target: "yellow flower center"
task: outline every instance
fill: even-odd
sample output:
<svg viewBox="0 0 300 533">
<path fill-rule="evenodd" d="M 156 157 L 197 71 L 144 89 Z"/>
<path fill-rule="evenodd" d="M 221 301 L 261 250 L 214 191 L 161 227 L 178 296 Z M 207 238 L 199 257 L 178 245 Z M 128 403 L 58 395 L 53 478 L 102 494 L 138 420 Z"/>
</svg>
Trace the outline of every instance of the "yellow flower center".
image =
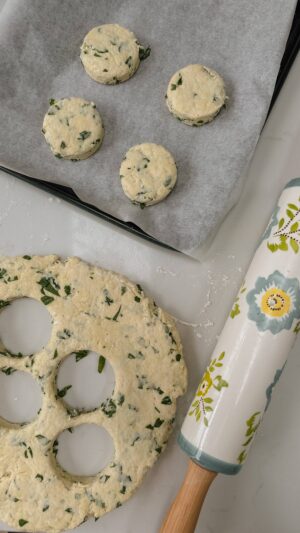
<svg viewBox="0 0 300 533">
<path fill-rule="evenodd" d="M 276 288 L 271 288 L 263 295 L 261 303 L 261 309 L 263 313 L 268 315 L 272 317 L 281 317 L 287 314 L 291 307 L 291 299 L 289 295 L 284 291 L 280 289 Z"/>
</svg>

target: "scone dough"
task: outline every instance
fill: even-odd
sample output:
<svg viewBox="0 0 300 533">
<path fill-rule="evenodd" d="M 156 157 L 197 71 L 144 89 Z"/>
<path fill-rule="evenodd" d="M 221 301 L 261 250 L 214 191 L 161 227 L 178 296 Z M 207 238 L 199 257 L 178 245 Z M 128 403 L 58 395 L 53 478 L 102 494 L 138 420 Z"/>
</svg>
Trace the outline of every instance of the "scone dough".
<svg viewBox="0 0 300 533">
<path fill-rule="evenodd" d="M 182 354 L 182 347 L 178 333 L 172 319 L 144 294 L 142 288 L 120 275 L 88 264 L 76 258 L 61 260 L 55 256 L 33 257 L 27 255 L 23 257 L 1 257 L 0 301 L 2 309 L 14 298 L 30 297 L 42 301 L 52 316 L 52 332 L 49 342 L 40 352 L 27 356 L 11 353 L 0 345 L 0 368 L 5 372 L 10 368 L 28 372 L 40 385 L 43 397 L 42 407 L 35 420 L 25 425 L 13 424 L 0 418 L 0 519 L 14 528 L 32 532 L 58 533 L 77 526 L 89 516 L 99 517 L 123 504 L 141 483 L 144 476 L 164 449 L 173 427 L 176 410 L 176 399 L 186 390 L 186 368 Z M 56 390 L 56 377 L 59 365 L 68 355 L 83 350 L 95 351 L 108 359 L 116 375 L 113 394 L 94 411 L 81 413 L 68 408 Z M 64 430 L 86 423 L 103 426 L 113 439 L 115 451 L 112 461 L 97 475 L 82 479 L 71 476 L 62 470 L 56 461 L 58 435 Z"/>
<path fill-rule="evenodd" d="M 140 63 L 140 47 L 134 34 L 125 28 L 116 24 L 106 24 L 93 28 L 85 37 L 81 49 L 80 58 L 87 73 L 91 78 L 100 83 L 107 84 L 114 84 L 128 80 L 136 71 Z"/>
<path fill-rule="evenodd" d="M 186 124 L 193 126 L 200 126 L 213 120 L 225 104 L 226 96 L 224 81 L 217 72 L 202 65 L 198 64 L 193 64 L 185 67 L 176 72 L 171 78 L 167 89 L 166 100 L 167 105 L 171 113 Z"/>
<path fill-rule="evenodd" d="M 101 117 L 94 103 L 77 97 L 71 97 L 58 100 L 51 100 L 49 109 L 44 118 L 42 132 L 52 151 L 56 157 L 72 160 L 81 160 L 87 158 L 99 149 L 103 140 L 104 130 Z"/>
<path fill-rule="evenodd" d="M 177 176 L 177 170 L 175 162 L 171 154 L 163 146 L 152 143 L 143 143 L 145 144 L 136 145 L 129 149 L 122 162 L 120 169 L 120 177 L 123 190 L 126 196 L 134 203 L 139 204 L 143 207 L 149 205 L 156 204 L 165 198 L 172 190 L 176 184 Z"/>
</svg>

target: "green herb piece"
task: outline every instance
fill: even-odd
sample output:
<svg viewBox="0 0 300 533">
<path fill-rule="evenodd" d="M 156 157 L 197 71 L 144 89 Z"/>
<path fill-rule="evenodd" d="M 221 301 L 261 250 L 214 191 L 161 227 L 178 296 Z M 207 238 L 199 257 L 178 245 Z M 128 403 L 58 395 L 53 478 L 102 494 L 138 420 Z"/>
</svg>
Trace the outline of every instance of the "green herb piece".
<svg viewBox="0 0 300 533">
<path fill-rule="evenodd" d="M 1 372 L 7 375 L 11 375 L 12 373 L 16 372 L 16 369 L 15 369 L 11 367 L 3 367 L 1 370 Z"/>
<path fill-rule="evenodd" d="M 60 147 L 61 149 L 65 149 L 66 147 L 66 143 L 63 141 L 62 140 Z"/>
<path fill-rule="evenodd" d="M 137 296 L 136 297 L 135 295 L 134 300 L 139 303 L 141 300 L 141 298 Z"/>
<path fill-rule="evenodd" d="M 56 438 L 53 443 L 53 445 L 52 450 L 55 457 L 56 457 L 56 456 L 58 452 L 58 441 Z"/>
<path fill-rule="evenodd" d="M 59 390 L 58 388 L 57 390 L 56 397 L 58 398 L 62 398 L 67 394 L 68 390 L 72 388 L 72 385 L 68 385 L 63 388 Z"/>
<path fill-rule="evenodd" d="M 162 447 L 158 447 L 154 449 L 156 450 L 155 451 L 159 454 L 161 453 L 162 449 Z"/>
<path fill-rule="evenodd" d="M 102 480 L 103 479 L 104 479 L 104 483 L 106 483 L 111 476 L 109 475 L 104 475 L 100 476 L 100 478 L 101 482 Z"/>
<path fill-rule="evenodd" d="M 167 324 L 165 324 L 165 332 L 167 333 L 171 340 L 172 344 L 176 344 L 176 342 L 171 330 Z"/>
<path fill-rule="evenodd" d="M 103 370 L 105 365 L 106 359 L 101 355 L 99 356 L 98 365 L 98 372 L 101 373 L 102 373 Z"/>
<path fill-rule="evenodd" d="M 141 61 L 144 60 L 149 57 L 149 56 L 151 52 L 151 47 L 149 46 L 146 48 L 140 46 L 139 51 L 139 58 Z"/>
<path fill-rule="evenodd" d="M 121 295 L 124 295 L 126 293 L 127 289 L 127 287 L 125 286 L 121 286 Z"/>
<path fill-rule="evenodd" d="M 35 477 L 35 478 L 41 480 L 39 481 L 43 481 L 44 477 L 40 474 L 37 474 Z"/>
<path fill-rule="evenodd" d="M 10 305 L 10 302 L 2 300 L 0 300 L 0 309 L 1 309 Z"/>
<path fill-rule="evenodd" d="M 66 340 L 66 339 L 71 337 L 71 332 L 67 329 L 66 328 L 62 331 L 64 332 L 59 332 L 57 333 L 57 337 L 62 340 Z"/>
<path fill-rule="evenodd" d="M 60 287 L 53 277 L 42 277 L 38 282 L 38 283 L 42 288 L 41 290 L 43 294 L 45 293 L 42 291 L 46 291 L 51 293 L 57 296 L 60 296 L 58 291 Z"/>
<path fill-rule="evenodd" d="M 146 204 L 144 203 L 139 203 L 139 205 L 140 209 L 144 209 L 146 206 Z"/>
<path fill-rule="evenodd" d="M 24 254 L 23 259 L 30 260 L 33 258 L 29 255 L 25 255 Z"/>
<path fill-rule="evenodd" d="M 129 68 L 131 68 L 132 64 L 132 56 L 130 56 L 126 59 L 125 64 L 128 65 Z"/>
<path fill-rule="evenodd" d="M 30 454 L 31 458 L 33 458 L 33 454 L 32 450 L 30 446 L 28 446 L 24 453 L 25 458 L 28 458 Z"/>
<path fill-rule="evenodd" d="M 50 98 L 52 99 L 49 99 L 49 102 L 50 106 L 54 105 L 56 101 L 54 98 Z"/>
<path fill-rule="evenodd" d="M 164 422 L 165 421 L 159 418 L 157 418 L 154 424 L 155 429 L 156 428 L 159 428 Z"/>
<path fill-rule="evenodd" d="M 122 503 L 121 502 L 117 502 L 116 507 L 117 508 L 121 507 L 122 505 Z"/>
<path fill-rule="evenodd" d="M 80 351 L 73 352 L 75 356 L 75 361 L 77 362 L 79 361 L 88 355 L 89 351 L 87 350 L 78 350 Z"/>
<path fill-rule="evenodd" d="M 58 357 L 58 353 L 57 349 L 55 349 L 53 357 L 53 359 L 56 359 Z"/>
<path fill-rule="evenodd" d="M 3 279 L 7 272 L 7 270 L 2 268 L 0 268 L 0 279 Z"/>
<path fill-rule="evenodd" d="M 56 158 L 57 156 L 58 159 L 62 159 L 62 155 L 59 153 L 56 153 L 54 154 Z"/>
<path fill-rule="evenodd" d="M 84 140 L 91 136 L 91 131 L 87 131 L 85 130 L 79 133 L 78 141 L 79 140 Z"/>
<path fill-rule="evenodd" d="M 44 512 L 48 510 L 49 509 L 49 505 L 48 504 L 44 505 L 44 506 L 42 510 L 42 512 Z"/>
<path fill-rule="evenodd" d="M 64 291 L 67 296 L 71 294 L 71 286 L 69 285 L 65 285 L 64 287 Z"/>
<path fill-rule="evenodd" d="M 70 508 L 66 508 L 65 511 L 65 512 L 69 513 L 73 513 L 73 509 L 69 507 Z"/>
<path fill-rule="evenodd" d="M 125 400 L 125 398 L 124 394 L 119 394 L 119 396 L 117 402 L 118 406 L 124 405 L 123 404 Z"/>
<path fill-rule="evenodd" d="M 110 418 L 116 413 L 117 406 L 116 405 L 114 401 L 110 398 L 110 399 L 103 403 L 101 406 L 102 411 Z"/>
<path fill-rule="evenodd" d="M 182 85 L 182 76 L 179 72 L 179 76 L 177 82 L 175 84 L 171 84 L 171 90 L 176 90 L 178 86 Z"/>
<path fill-rule="evenodd" d="M 125 494 L 126 492 L 126 487 L 127 486 L 123 485 L 120 491 L 120 493 Z"/>
<path fill-rule="evenodd" d="M 164 181 L 164 186 L 167 187 L 171 184 L 172 180 L 172 178 L 170 177 L 168 178 Z"/>
<path fill-rule="evenodd" d="M 117 319 L 120 313 L 121 309 L 122 306 L 121 305 L 115 315 L 111 318 L 112 317 L 104 317 L 108 320 L 117 321 Z"/>
<path fill-rule="evenodd" d="M 47 305 L 53 302 L 54 300 L 54 298 L 49 296 L 45 296 L 47 295 L 43 296 L 42 295 L 41 300 L 44 304 L 45 305 Z"/>
<path fill-rule="evenodd" d="M 166 396 L 162 399 L 161 403 L 165 405 L 169 405 L 172 404 L 172 401 L 170 397 L 169 396 Z"/>
<path fill-rule="evenodd" d="M 22 527 L 28 523 L 28 521 L 22 518 L 20 519 L 19 520 L 19 526 Z"/>
<path fill-rule="evenodd" d="M 176 361 L 179 362 L 180 361 L 182 356 L 180 355 L 182 354 L 177 353 L 175 359 L 176 357 Z"/>
<path fill-rule="evenodd" d="M 114 303 L 114 300 L 109 297 L 107 294 L 105 298 L 105 303 L 108 305 L 112 305 L 110 304 Z"/>
</svg>

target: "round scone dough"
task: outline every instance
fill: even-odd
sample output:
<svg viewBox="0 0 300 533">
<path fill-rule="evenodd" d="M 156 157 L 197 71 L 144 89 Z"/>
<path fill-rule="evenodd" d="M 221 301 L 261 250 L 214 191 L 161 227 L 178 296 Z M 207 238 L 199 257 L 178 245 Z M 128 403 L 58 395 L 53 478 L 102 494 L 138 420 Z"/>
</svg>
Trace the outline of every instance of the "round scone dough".
<svg viewBox="0 0 300 533">
<path fill-rule="evenodd" d="M 81 98 L 72 97 L 56 100 L 50 100 L 50 106 L 44 118 L 42 132 L 52 151 L 56 157 L 72 160 L 79 160 L 86 159 L 98 150 L 101 145 L 104 135 L 104 130 L 101 117 L 94 103 Z"/>
<path fill-rule="evenodd" d="M 0 369 L 7 373 L 7 368 L 28 372 L 40 385 L 43 397 L 42 406 L 35 420 L 24 425 L 10 423 L 0 418 L 0 519 L 12 527 L 32 532 L 58 533 L 76 527 L 91 515 L 97 518 L 123 504 L 140 484 L 147 471 L 155 462 L 165 447 L 174 425 L 177 398 L 185 392 L 187 375 L 180 339 L 172 319 L 143 293 L 142 288 L 120 275 L 88 264 L 76 258 L 61 260 L 55 256 L 34 257 L 0 257 L 2 277 L 0 284 L 0 300 L 2 309 L 15 298 L 27 297 L 35 299 L 45 304 L 52 317 L 52 332 L 49 342 L 40 352 L 27 356 L 14 355 L 0 345 Z M 60 364 L 69 354 L 84 350 L 94 351 L 106 358 L 114 369 L 115 385 L 112 395 L 94 411 L 82 412 L 69 408 L 56 388 L 56 376 Z M 59 467 L 56 458 L 59 434 L 66 429 L 88 423 L 103 426 L 114 441 L 114 457 L 97 475 L 82 479 L 69 475 Z"/>
<path fill-rule="evenodd" d="M 133 203 L 142 205 L 142 207 L 158 203 L 164 199 L 173 189 L 176 183 L 177 177 L 177 170 L 175 162 L 170 152 L 160 145 L 152 143 L 143 143 L 145 144 L 136 145 L 129 149 L 122 162 L 120 169 L 120 175 L 121 183 L 124 193 Z"/>
<path fill-rule="evenodd" d="M 171 78 L 167 89 L 166 100 L 167 105 L 171 113 L 177 118 L 187 124 L 193 126 L 200 126 L 213 120 L 220 111 L 224 105 L 226 100 L 226 95 L 224 82 L 220 75 L 213 70 L 199 64 L 193 64 L 185 67 L 176 72 Z"/>
<path fill-rule="evenodd" d="M 80 57 L 87 74 L 94 80 L 100 83 L 107 84 L 114 84 L 128 80 L 136 71 L 140 63 L 140 46 L 134 34 L 127 29 L 117 24 L 106 24 L 93 28 L 85 37 L 81 49 Z"/>
</svg>

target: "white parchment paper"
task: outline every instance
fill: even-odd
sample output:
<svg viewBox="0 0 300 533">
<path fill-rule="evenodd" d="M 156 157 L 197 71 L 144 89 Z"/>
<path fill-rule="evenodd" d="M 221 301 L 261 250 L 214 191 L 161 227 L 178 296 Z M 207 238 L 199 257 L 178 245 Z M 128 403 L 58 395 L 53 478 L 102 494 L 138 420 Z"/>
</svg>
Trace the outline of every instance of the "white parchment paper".
<svg viewBox="0 0 300 533">
<path fill-rule="evenodd" d="M 297 0 L 176 0 L 8 0 L 0 15 L 0 164 L 34 177 L 70 186 L 80 198 L 125 221 L 131 221 L 156 238 L 182 251 L 186 251 L 203 244 L 238 198 L 240 190 L 240 176 L 253 151 L 266 115 Z M 48 98 L 60 98 L 66 96 L 78 96 L 95 101 L 104 121 L 105 137 L 101 150 L 89 159 L 75 163 L 56 159 L 51 153 L 41 133 L 43 117 L 48 107 Z M 131 80 L 116 86 L 104 86 L 96 83 L 86 75 L 79 58 L 79 49 L 84 36 L 92 27 L 105 23 L 118 23 L 132 30 L 142 44 L 152 46 L 151 54 Z M 228 107 L 211 124 L 198 128 L 189 127 L 175 120 L 167 110 L 164 97 L 169 78 L 177 69 L 191 63 L 202 63 L 218 71 L 225 80 L 229 97 Z M 131 204 L 122 192 L 118 177 L 121 159 L 129 147 L 142 142 L 160 143 L 172 152 L 178 165 L 178 185 L 163 203 L 143 209 Z"/>
</svg>

